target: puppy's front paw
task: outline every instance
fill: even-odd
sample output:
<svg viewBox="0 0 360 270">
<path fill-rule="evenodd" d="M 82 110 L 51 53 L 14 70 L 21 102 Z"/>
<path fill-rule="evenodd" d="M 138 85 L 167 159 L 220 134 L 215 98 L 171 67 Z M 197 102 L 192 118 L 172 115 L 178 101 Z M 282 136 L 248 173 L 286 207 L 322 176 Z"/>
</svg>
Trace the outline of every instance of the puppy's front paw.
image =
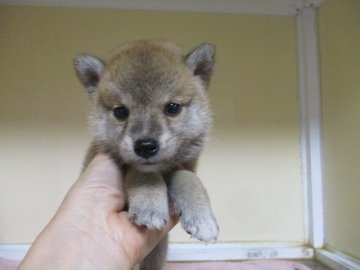
<svg viewBox="0 0 360 270">
<path fill-rule="evenodd" d="M 208 243 L 212 243 L 216 242 L 219 230 L 216 220 L 212 214 L 213 213 L 207 214 L 209 215 L 204 214 L 196 215 L 189 213 L 183 212 L 180 217 L 182 226 L 187 233 L 201 241 Z"/>
<path fill-rule="evenodd" d="M 153 208 L 145 206 L 139 207 L 132 207 L 130 206 L 129 210 L 130 220 L 135 224 L 139 226 L 146 227 L 150 229 L 163 229 L 169 220 L 169 212 L 167 207 L 162 209 L 157 208 Z"/>
</svg>

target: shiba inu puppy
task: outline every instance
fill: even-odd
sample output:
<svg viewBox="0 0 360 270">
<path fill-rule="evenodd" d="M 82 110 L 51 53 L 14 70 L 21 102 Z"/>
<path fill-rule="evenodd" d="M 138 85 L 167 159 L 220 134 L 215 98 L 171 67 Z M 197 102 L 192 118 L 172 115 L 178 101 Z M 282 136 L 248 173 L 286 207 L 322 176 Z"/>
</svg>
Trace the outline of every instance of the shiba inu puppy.
<svg viewBox="0 0 360 270">
<path fill-rule="evenodd" d="M 125 176 L 124 182 L 128 200 L 128 210 L 130 218 L 134 224 L 152 229 L 162 229 L 169 220 L 169 211 L 173 211 L 180 215 L 180 220 L 185 231 L 201 241 L 213 242 L 217 239 L 218 231 L 217 223 L 212 211 L 206 190 L 195 173 L 197 160 L 206 140 L 211 123 L 211 115 L 206 91 L 213 71 L 215 50 L 214 45 L 202 44 L 189 53 L 184 55 L 181 49 L 174 43 L 166 41 L 148 40 L 124 44 L 106 61 L 87 54 L 80 55 L 74 61 L 77 75 L 89 94 L 91 111 L 89 117 L 93 135 L 93 141 L 88 151 L 85 163 L 85 167 L 98 152 L 108 153 L 117 163 L 123 171 Z M 140 270 L 157 270 L 161 268 L 165 260 L 167 241 L 165 238 L 141 263 Z"/>
</svg>

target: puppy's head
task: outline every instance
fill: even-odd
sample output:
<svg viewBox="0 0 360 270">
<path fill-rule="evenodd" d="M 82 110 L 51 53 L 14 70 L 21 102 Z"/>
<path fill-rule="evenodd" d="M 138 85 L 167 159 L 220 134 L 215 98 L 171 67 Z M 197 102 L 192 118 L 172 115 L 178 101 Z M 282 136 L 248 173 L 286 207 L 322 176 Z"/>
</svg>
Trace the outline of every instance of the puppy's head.
<svg viewBox="0 0 360 270">
<path fill-rule="evenodd" d="M 91 108 L 90 121 L 92 127 L 95 144 L 117 155 L 126 163 L 134 166 L 139 170 L 149 172 L 163 170 L 181 163 L 196 159 L 200 152 L 209 129 L 211 118 L 206 90 L 213 70 L 215 49 L 212 45 L 206 44 L 201 45 L 186 55 L 183 55 L 179 47 L 173 43 L 161 41 L 140 41 L 124 45 L 106 62 L 90 55 L 80 55 L 74 61 L 78 77 L 89 93 L 91 101 Z"/>
</svg>

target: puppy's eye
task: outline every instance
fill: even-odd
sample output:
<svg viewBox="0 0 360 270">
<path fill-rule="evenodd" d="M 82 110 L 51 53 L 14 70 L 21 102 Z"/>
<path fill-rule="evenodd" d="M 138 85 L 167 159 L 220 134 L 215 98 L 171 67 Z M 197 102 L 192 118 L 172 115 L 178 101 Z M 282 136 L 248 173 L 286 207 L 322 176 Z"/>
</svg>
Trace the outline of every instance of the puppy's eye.
<svg viewBox="0 0 360 270">
<path fill-rule="evenodd" d="M 129 115 L 129 111 L 126 107 L 122 106 L 120 106 L 115 108 L 114 107 L 113 112 L 115 117 L 119 120 L 123 121 L 127 119 Z"/>
<path fill-rule="evenodd" d="M 165 107 L 164 112 L 166 115 L 171 116 L 173 117 L 178 115 L 180 114 L 182 110 L 182 106 L 180 104 L 174 103 L 168 103 Z"/>
</svg>

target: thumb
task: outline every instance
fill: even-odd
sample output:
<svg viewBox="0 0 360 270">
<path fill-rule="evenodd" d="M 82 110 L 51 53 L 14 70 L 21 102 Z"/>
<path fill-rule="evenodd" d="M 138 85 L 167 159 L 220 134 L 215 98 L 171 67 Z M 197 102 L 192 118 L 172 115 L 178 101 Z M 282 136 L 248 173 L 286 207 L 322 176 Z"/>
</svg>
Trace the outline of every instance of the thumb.
<svg viewBox="0 0 360 270">
<path fill-rule="evenodd" d="M 79 180 L 80 183 L 84 181 L 88 182 L 97 181 L 102 181 L 111 182 L 116 184 L 120 183 L 119 179 L 122 180 L 122 175 L 120 170 L 116 163 L 108 155 L 101 153 L 97 154 L 84 171 Z"/>
</svg>

